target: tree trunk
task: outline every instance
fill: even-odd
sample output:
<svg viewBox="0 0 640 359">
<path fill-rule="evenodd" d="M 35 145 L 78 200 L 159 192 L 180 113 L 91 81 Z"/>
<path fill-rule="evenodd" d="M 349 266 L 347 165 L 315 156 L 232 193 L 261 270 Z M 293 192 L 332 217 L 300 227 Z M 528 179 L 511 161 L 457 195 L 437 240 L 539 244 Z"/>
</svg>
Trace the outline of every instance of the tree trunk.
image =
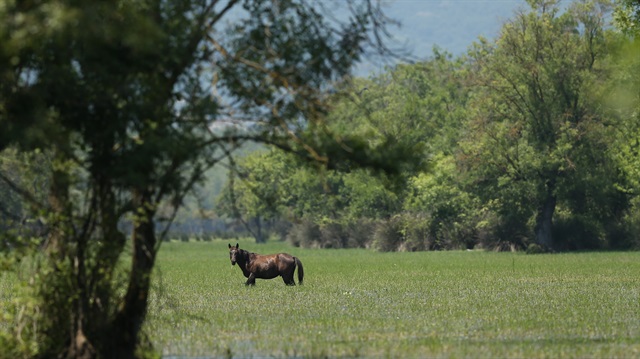
<svg viewBox="0 0 640 359">
<path fill-rule="evenodd" d="M 266 242 L 263 234 L 262 227 L 262 223 L 260 215 L 256 216 L 255 220 L 257 231 L 256 242 L 258 243 L 262 243 Z"/>
<path fill-rule="evenodd" d="M 76 246 L 73 261 L 73 274 L 75 281 L 75 290 L 76 294 L 72 298 L 71 316 L 72 336 L 68 356 L 69 358 L 84 359 L 94 358 L 96 353 L 92 344 L 86 335 L 86 330 L 87 320 L 89 316 L 89 296 L 87 283 L 85 254 L 87 248 L 88 234 L 80 234 L 76 239 Z"/>
<path fill-rule="evenodd" d="M 157 248 L 157 244 L 153 219 L 155 214 L 155 206 L 151 201 L 151 191 L 142 191 L 134 195 L 135 207 L 138 211 L 132 234 L 133 250 L 132 266 L 127 291 L 123 303 L 120 307 L 111 328 L 112 341 L 113 345 L 106 349 L 105 357 L 126 359 L 135 357 L 135 350 L 139 343 L 139 334 L 146 316 L 150 286 L 151 275 L 155 260 Z"/>
<path fill-rule="evenodd" d="M 73 232 L 72 214 L 70 209 L 69 194 L 70 178 L 67 172 L 53 169 L 48 199 L 52 215 L 45 249 L 52 271 L 47 273 L 41 291 L 44 300 L 43 311 L 50 321 L 48 326 L 44 329 L 48 337 L 60 341 L 44 350 L 44 356 L 51 355 L 59 355 L 60 351 L 64 351 L 64 356 L 71 358 L 94 358 L 95 350 L 91 342 L 86 335 L 87 312 L 88 306 L 85 253 L 88 238 L 80 234 L 74 238 Z M 58 287 L 62 283 L 69 283 L 71 292 L 60 291 Z M 65 263 L 69 263 L 71 267 L 65 268 Z"/>
<path fill-rule="evenodd" d="M 110 350 L 112 335 L 111 331 L 113 318 L 111 306 L 113 293 L 113 277 L 116 270 L 118 261 L 126 243 L 126 236 L 118 228 L 117 200 L 111 184 L 106 178 L 96 179 L 97 216 L 100 220 L 100 232 L 96 234 L 102 239 L 98 242 L 93 242 L 93 248 L 97 251 L 94 258 L 95 262 L 90 263 L 85 270 L 86 296 L 88 300 L 83 320 L 85 331 L 79 331 L 76 336 L 75 348 L 76 353 L 70 352 L 69 357 L 80 358 L 94 358 L 99 355 L 109 357 L 104 353 Z M 83 344 L 87 339 L 84 334 L 96 347 L 87 346 Z"/>
<path fill-rule="evenodd" d="M 53 258 L 58 259 L 64 259 L 67 255 L 67 247 L 65 235 L 65 227 L 67 224 L 69 212 L 68 208 L 69 204 L 69 181 L 68 174 L 62 171 L 54 170 L 51 177 L 51 183 L 49 191 L 48 200 L 53 219 L 49 225 L 49 231 L 45 247 L 46 253 Z"/>
<path fill-rule="evenodd" d="M 546 198 L 538 210 L 536 217 L 535 235 L 536 239 L 536 243 L 545 248 L 550 250 L 554 249 L 554 245 L 552 231 L 552 221 L 556 206 L 555 185 L 555 180 L 548 180 L 546 184 Z"/>
</svg>

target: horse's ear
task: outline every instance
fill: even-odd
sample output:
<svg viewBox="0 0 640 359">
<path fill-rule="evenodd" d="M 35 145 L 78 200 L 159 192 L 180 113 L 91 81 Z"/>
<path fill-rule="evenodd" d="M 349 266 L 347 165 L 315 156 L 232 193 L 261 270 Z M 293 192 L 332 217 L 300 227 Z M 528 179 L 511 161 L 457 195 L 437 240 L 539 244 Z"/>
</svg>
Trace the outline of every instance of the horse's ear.
<svg viewBox="0 0 640 359">
<path fill-rule="evenodd" d="M 236 247 L 237 250 L 239 248 L 239 244 L 237 242 Z"/>
</svg>

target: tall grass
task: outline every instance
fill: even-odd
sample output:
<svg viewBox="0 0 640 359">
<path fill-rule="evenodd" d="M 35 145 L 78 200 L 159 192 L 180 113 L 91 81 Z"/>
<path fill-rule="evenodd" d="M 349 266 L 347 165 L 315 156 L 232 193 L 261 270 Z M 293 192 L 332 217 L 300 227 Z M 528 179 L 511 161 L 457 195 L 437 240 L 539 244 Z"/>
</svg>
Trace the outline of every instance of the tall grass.
<svg viewBox="0 0 640 359">
<path fill-rule="evenodd" d="M 509 253 L 459 252 L 380 253 L 363 250 L 307 250 L 289 247 L 280 242 L 257 245 L 247 241 L 240 241 L 240 247 L 264 254 L 285 251 L 301 258 L 305 269 L 305 286 L 286 287 L 280 279 L 258 280 L 255 287 L 246 289 L 241 271 L 230 265 L 226 240 L 202 243 L 166 243 L 160 253 L 146 331 L 157 349 L 166 356 L 247 357 L 508 357 L 640 357 L 640 253 L 584 253 L 529 256 Z"/>
</svg>

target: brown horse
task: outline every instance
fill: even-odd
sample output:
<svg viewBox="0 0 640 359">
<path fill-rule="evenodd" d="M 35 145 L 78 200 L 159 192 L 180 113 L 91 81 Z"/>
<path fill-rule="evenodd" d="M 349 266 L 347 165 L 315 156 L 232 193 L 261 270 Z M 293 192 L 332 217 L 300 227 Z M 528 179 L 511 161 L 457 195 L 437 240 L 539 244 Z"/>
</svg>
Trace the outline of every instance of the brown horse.
<svg viewBox="0 0 640 359">
<path fill-rule="evenodd" d="M 281 253 L 269 255 L 261 255 L 249 252 L 243 249 L 239 249 L 239 245 L 233 246 L 229 245 L 231 265 L 238 264 L 244 275 L 248 279 L 245 284 L 248 285 L 255 285 L 256 278 L 267 279 L 271 279 L 281 275 L 286 285 L 295 285 L 294 276 L 294 270 L 298 265 L 298 281 L 302 286 L 304 273 L 302 264 L 298 258 L 285 253 Z"/>
</svg>

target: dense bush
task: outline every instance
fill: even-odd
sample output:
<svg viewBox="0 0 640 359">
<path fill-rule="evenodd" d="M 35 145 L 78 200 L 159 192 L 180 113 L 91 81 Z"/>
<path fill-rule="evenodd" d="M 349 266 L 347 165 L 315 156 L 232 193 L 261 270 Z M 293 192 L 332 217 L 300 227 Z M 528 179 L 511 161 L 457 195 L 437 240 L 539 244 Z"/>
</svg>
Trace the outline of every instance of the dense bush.
<svg viewBox="0 0 640 359">
<path fill-rule="evenodd" d="M 344 224 L 337 222 L 330 222 L 319 225 L 307 220 L 301 222 L 293 225 L 286 236 L 286 240 L 293 245 L 308 248 L 368 248 L 373 240 L 374 229 L 376 225 L 374 221 L 367 219 L 361 219 Z"/>
<path fill-rule="evenodd" d="M 286 241 L 296 247 L 311 248 L 318 247 L 322 237 L 319 226 L 311 221 L 304 220 L 299 223 L 294 224 L 289 231 L 286 237 Z"/>
<path fill-rule="evenodd" d="M 404 240 L 402 224 L 400 216 L 394 216 L 392 218 L 378 222 L 374 233 L 372 246 L 375 250 L 387 252 L 388 251 L 395 251 L 399 249 Z"/>
<path fill-rule="evenodd" d="M 352 248 L 369 248 L 373 242 L 373 238 L 376 226 L 376 221 L 366 218 L 362 218 L 347 224 L 345 229 L 347 233 L 347 247 Z"/>
<path fill-rule="evenodd" d="M 626 250 L 640 250 L 640 199 L 636 198 L 632 201 L 632 205 L 621 218 L 614 220 L 608 222 L 604 227 L 606 243 L 606 247 L 611 249 Z"/>
<path fill-rule="evenodd" d="M 380 251 L 410 251 L 443 250 L 469 248 L 473 248 L 477 242 L 473 223 L 461 223 L 450 221 L 440 221 L 435 217 L 420 213 L 402 213 L 389 219 L 378 222 L 375 229 L 373 248 Z"/>
</svg>

